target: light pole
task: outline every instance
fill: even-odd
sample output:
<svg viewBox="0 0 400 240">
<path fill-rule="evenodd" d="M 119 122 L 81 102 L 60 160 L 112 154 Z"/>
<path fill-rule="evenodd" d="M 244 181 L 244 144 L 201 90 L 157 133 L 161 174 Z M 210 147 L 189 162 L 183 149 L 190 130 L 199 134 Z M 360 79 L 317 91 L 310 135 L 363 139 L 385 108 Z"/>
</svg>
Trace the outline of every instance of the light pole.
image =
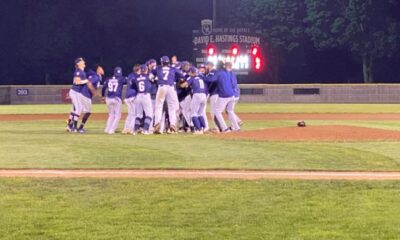
<svg viewBox="0 0 400 240">
<path fill-rule="evenodd" d="M 217 25 L 217 0 L 213 0 L 213 26 L 216 27 Z"/>
</svg>

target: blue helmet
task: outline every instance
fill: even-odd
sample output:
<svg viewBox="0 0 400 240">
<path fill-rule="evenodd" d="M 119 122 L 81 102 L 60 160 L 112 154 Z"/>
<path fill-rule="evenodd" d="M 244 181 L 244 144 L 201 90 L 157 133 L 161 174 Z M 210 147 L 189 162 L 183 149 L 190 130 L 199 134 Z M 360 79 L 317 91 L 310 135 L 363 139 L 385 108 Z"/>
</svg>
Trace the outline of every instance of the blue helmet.
<svg viewBox="0 0 400 240">
<path fill-rule="evenodd" d="M 122 68 L 120 67 L 115 67 L 114 72 L 114 76 L 119 77 L 123 76 L 122 75 Z"/>
<path fill-rule="evenodd" d="M 197 73 L 198 69 L 195 67 L 191 67 L 189 70 L 190 73 Z"/>
<path fill-rule="evenodd" d="M 141 72 L 146 72 L 148 69 L 147 65 L 145 64 L 141 65 L 140 68 Z"/>
<path fill-rule="evenodd" d="M 168 56 L 165 56 L 161 57 L 160 61 L 162 62 L 160 63 L 170 63 L 170 60 Z"/>
</svg>

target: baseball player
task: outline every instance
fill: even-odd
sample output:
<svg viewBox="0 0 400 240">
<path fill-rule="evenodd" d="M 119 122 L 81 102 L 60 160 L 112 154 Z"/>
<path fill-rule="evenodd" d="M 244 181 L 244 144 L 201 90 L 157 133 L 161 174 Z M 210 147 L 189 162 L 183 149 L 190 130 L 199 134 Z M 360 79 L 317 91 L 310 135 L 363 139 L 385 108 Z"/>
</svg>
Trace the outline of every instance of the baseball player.
<svg viewBox="0 0 400 240">
<path fill-rule="evenodd" d="M 181 66 L 181 64 L 178 60 L 177 56 L 175 55 L 174 54 L 171 58 L 171 67 L 173 67 L 179 69 Z"/>
<path fill-rule="evenodd" d="M 206 66 L 204 64 L 200 64 L 199 68 L 198 69 L 198 75 L 202 80 L 203 78 L 205 85 L 206 83 L 206 89 L 205 87 L 206 92 L 206 96 L 207 96 L 206 102 L 207 102 L 209 95 L 208 86 L 206 82 L 205 83 L 206 75 Z M 209 130 L 209 126 L 208 119 L 206 111 L 206 106 L 202 115 L 204 119 L 205 123 L 205 127 L 204 132 L 210 131 Z"/>
<path fill-rule="evenodd" d="M 195 129 L 194 134 L 203 134 L 203 132 L 206 127 L 205 120 L 203 116 L 206 106 L 207 102 L 206 93 L 206 85 L 203 79 L 197 75 L 197 71 L 198 71 L 195 67 L 191 67 L 189 71 L 189 76 L 190 76 L 187 80 L 186 86 L 189 86 L 191 90 L 193 95 L 190 106 L 191 112 L 191 116 L 193 124 Z"/>
<path fill-rule="evenodd" d="M 232 131 L 240 131 L 240 127 L 237 121 L 236 116 L 234 113 L 235 97 L 235 90 L 237 87 L 237 81 L 236 77 L 232 71 L 232 64 L 228 62 L 225 65 L 225 67 L 217 71 L 214 75 L 207 78 L 207 82 L 217 82 L 218 86 L 218 97 L 216 109 L 215 116 L 222 132 L 226 133 L 231 131 L 227 126 L 223 117 L 222 113 L 225 109 L 227 111 L 229 119 L 232 125 Z"/>
<path fill-rule="evenodd" d="M 156 80 L 157 76 L 156 78 L 157 61 L 155 59 L 151 59 L 147 61 L 148 70 L 150 74 L 151 85 L 150 92 L 152 103 L 153 110 L 152 119 L 153 119 L 151 124 L 150 127 L 150 132 L 154 132 L 154 123 L 155 107 L 156 97 L 158 89 L 158 84 Z M 163 111 L 162 119 L 164 119 L 164 121 L 162 120 L 160 125 L 161 133 L 164 129 L 165 125 L 165 114 Z"/>
<path fill-rule="evenodd" d="M 122 70 L 119 66 L 114 69 L 114 76 L 106 80 L 104 84 L 102 89 L 102 93 L 103 101 L 105 100 L 108 109 L 109 115 L 106 128 L 105 128 L 104 132 L 108 134 L 114 134 L 118 126 L 121 117 L 122 107 L 122 99 L 121 101 L 122 95 L 123 85 L 126 84 L 126 78 L 122 74 Z M 107 96 L 106 94 L 107 91 Z"/>
<path fill-rule="evenodd" d="M 136 85 L 135 83 L 135 79 L 140 73 L 140 65 L 136 65 L 133 67 L 133 71 L 132 73 L 128 75 L 127 82 L 127 90 L 126 95 L 124 101 L 127 106 L 128 112 L 125 122 L 124 130 L 121 132 L 124 134 L 133 134 L 134 132 L 134 128 L 136 115 L 135 106 L 135 101 L 137 93 Z"/>
<path fill-rule="evenodd" d="M 104 70 L 101 66 L 97 65 L 96 67 L 95 65 L 94 71 L 89 69 L 88 74 L 88 80 L 91 84 L 95 90 L 95 94 L 93 94 L 93 91 L 89 89 L 89 85 L 87 84 L 82 87 L 81 94 L 85 97 L 81 99 L 82 101 L 82 111 L 84 114 L 80 125 L 78 129 L 79 134 L 80 133 L 86 133 L 86 131 L 84 127 L 91 114 L 92 106 L 92 99 L 93 97 L 98 95 L 97 90 L 101 84 L 102 78 L 104 75 Z"/>
<path fill-rule="evenodd" d="M 151 82 L 149 74 L 147 65 L 141 65 L 140 68 L 140 74 L 134 78 L 134 83 L 137 90 L 137 94 L 135 102 L 136 113 L 136 117 L 134 129 L 134 135 L 139 130 L 143 116 L 144 111 L 145 117 L 144 124 L 142 134 L 146 135 L 150 134 L 149 130 L 152 122 L 153 111 L 151 98 L 150 94 L 151 90 Z"/>
<path fill-rule="evenodd" d="M 95 92 L 93 86 L 89 82 L 86 74 L 84 71 L 86 64 L 82 57 L 75 59 L 75 69 L 73 81 L 73 85 L 69 92 L 70 97 L 72 102 L 72 110 L 70 113 L 67 126 L 67 132 L 76 132 L 78 131 L 77 127 L 79 118 L 82 111 L 82 103 L 84 98 L 81 92 L 83 86 L 87 84 L 93 93 Z"/>
<path fill-rule="evenodd" d="M 178 98 L 181 115 L 182 122 L 181 127 L 182 131 L 183 130 L 189 131 L 188 130 L 193 127 L 193 125 L 191 119 L 191 113 L 190 106 L 192 97 L 191 96 L 191 92 L 190 87 L 184 88 L 180 87 L 178 83 L 177 90 Z M 192 67 L 190 63 L 186 61 L 182 62 L 180 70 L 183 75 L 185 79 L 185 80 L 189 78 L 189 71 L 191 67 Z"/>
<path fill-rule="evenodd" d="M 168 112 L 170 124 L 170 129 L 171 133 L 177 133 L 176 124 L 177 111 L 179 108 L 179 104 L 177 96 L 176 88 L 175 84 L 176 79 L 182 79 L 183 77 L 179 70 L 170 66 L 170 62 L 169 57 L 163 56 L 161 59 L 161 66 L 158 66 L 156 70 L 156 74 L 158 81 L 158 89 L 156 97 L 155 116 L 155 125 L 154 129 L 156 134 L 160 134 L 160 127 L 163 108 L 164 102 L 166 102 L 168 107 Z"/>
<path fill-rule="evenodd" d="M 218 83 L 216 82 L 209 82 L 207 83 L 208 87 L 208 90 L 210 102 L 210 115 L 212 120 L 214 124 L 214 129 L 211 130 L 218 133 L 221 129 L 217 122 L 216 119 L 215 115 L 218 97 Z M 206 78 L 208 78 L 213 77 L 216 73 L 218 71 L 214 69 L 214 66 L 213 62 L 208 62 L 206 65 Z M 220 62 L 219 67 L 220 69 L 222 66 Z"/>
</svg>

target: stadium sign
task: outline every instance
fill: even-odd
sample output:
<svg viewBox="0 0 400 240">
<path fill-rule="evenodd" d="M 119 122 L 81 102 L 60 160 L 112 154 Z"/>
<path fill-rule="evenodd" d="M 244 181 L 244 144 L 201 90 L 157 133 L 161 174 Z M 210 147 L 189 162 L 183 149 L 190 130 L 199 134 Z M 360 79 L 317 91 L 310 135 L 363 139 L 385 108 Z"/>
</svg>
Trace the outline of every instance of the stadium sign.
<svg viewBox="0 0 400 240">
<path fill-rule="evenodd" d="M 221 27 L 217 28 L 213 27 L 212 20 L 205 19 L 201 21 L 201 28 L 192 31 L 192 38 L 194 58 L 194 62 L 198 65 L 210 61 L 215 64 L 219 61 L 228 62 L 232 62 L 235 72 L 239 75 L 248 75 L 252 73 L 262 73 L 264 62 L 263 52 L 261 48 L 263 45 L 263 39 L 261 30 L 256 30 L 248 28 L 241 28 Z"/>
</svg>

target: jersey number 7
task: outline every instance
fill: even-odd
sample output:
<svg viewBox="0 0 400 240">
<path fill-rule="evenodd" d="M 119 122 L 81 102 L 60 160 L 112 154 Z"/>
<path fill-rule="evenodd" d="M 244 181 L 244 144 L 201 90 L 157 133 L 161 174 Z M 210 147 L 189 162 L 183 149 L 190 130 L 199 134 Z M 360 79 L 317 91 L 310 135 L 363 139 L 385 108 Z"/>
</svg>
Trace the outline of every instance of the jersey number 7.
<svg viewBox="0 0 400 240">
<path fill-rule="evenodd" d="M 163 72 L 163 80 L 167 81 L 168 79 L 169 71 L 170 73 L 169 69 L 164 69 Z"/>
</svg>

